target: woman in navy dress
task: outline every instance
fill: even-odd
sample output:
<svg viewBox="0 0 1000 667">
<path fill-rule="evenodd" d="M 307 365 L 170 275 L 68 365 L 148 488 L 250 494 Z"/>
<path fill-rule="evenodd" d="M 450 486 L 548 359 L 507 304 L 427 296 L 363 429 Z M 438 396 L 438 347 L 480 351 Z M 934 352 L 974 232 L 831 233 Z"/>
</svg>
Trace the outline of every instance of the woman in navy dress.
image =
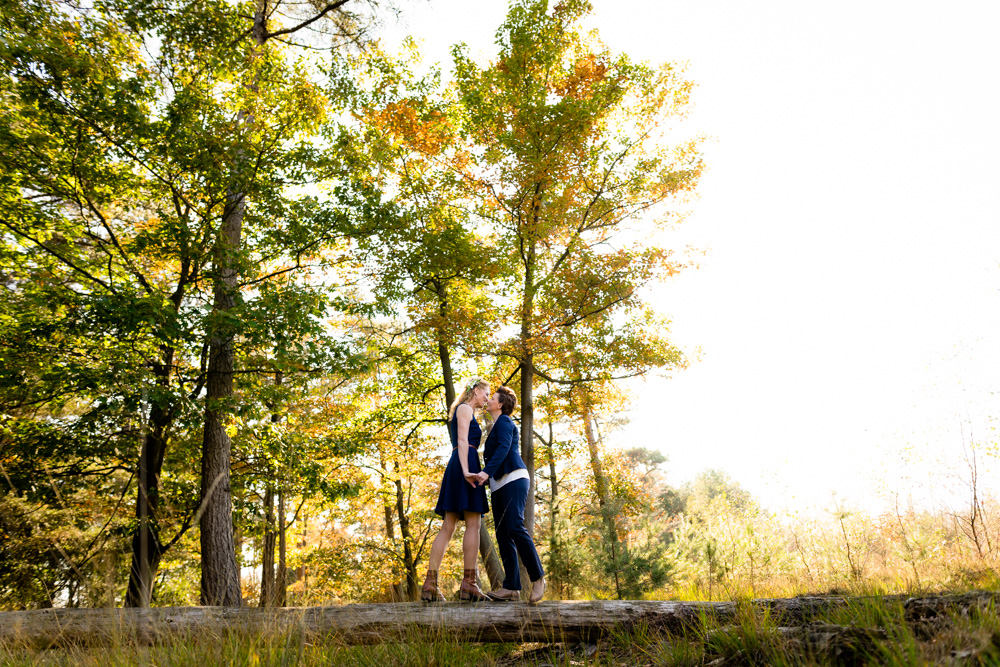
<svg viewBox="0 0 1000 667">
<path fill-rule="evenodd" d="M 449 542 L 459 521 L 465 520 L 465 531 L 463 539 L 464 575 L 459 591 L 459 599 L 467 601 L 484 601 L 488 599 L 477 584 L 477 564 L 481 516 L 488 510 L 485 484 L 479 480 L 478 473 L 482 470 L 478 449 L 483 434 L 473 411 L 484 406 L 489 398 L 489 383 L 474 377 L 466 386 L 463 392 L 452 404 L 449 411 L 449 432 L 453 449 L 443 477 L 435 512 L 443 517 L 443 526 L 431 546 L 427 573 L 421 592 L 421 599 L 429 603 L 445 600 L 438 588 L 438 571 Z"/>
</svg>

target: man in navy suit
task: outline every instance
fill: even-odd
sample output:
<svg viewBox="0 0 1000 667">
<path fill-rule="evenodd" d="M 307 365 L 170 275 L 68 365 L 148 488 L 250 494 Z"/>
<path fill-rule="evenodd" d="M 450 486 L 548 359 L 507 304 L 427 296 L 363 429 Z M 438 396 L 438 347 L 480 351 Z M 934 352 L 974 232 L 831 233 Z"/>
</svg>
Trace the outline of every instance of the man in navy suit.
<svg viewBox="0 0 1000 667">
<path fill-rule="evenodd" d="M 542 565 L 532 538 L 524 526 L 524 514 L 530 483 L 528 471 L 519 454 L 519 431 L 511 416 L 517 402 L 516 395 L 509 387 L 501 386 L 485 406 L 494 422 L 484 448 L 485 467 L 479 474 L 480 483 L 489 482 L 498 548 L 505 574 L 502 588 L 485 594 L 495 601 L 518 601 L 521 586 L 518 556 L 532 581 L 527 602 L 534 604 L 541 600 L 546 587 Z"/>
</svg>

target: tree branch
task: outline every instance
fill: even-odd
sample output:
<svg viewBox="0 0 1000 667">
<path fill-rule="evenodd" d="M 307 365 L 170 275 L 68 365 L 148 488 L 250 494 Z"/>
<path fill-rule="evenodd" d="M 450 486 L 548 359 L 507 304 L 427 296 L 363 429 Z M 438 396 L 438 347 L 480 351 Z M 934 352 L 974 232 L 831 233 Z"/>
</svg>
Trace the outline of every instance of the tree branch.
<svg viewBox="0 0 1000 667">
<path fill-rule="evenodd" d="M 346 4 L 350 0 L 339 0 L 336 2 L 330 3 L 315 16 L 293 27 L 272 32 L 269 32 L 264 35 L 264 40 L 283 35 L 294 33 L 303 28 L 304 28 L 317 21 L 331 11 L 337 9 Z"/>
<path fill-rule="evenodd" d="M 78 273 L 84 276 L 113 294 L 119 293 L 111 286 L 93 275 L 84 269 L 78 266 L 68 259 L 50 248 L 43 243 L 17 228 L 5 220 L 0 219 L 0 224 L 9 229 L 17 235 L 30 241 L 49 254 L 55 257 Z"/>
</svg>

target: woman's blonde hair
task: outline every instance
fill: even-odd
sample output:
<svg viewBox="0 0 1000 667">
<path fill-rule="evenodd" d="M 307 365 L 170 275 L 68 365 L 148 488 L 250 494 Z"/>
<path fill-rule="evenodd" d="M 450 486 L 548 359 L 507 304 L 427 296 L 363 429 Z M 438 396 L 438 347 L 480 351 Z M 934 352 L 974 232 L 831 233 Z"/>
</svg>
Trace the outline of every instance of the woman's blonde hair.
<svg viewBox="0 0 1000 667">
<path fill-rule="evenodd" d="M 471 398 L 475 389 L 482 387 L 488 390 L 490 385 L 485 379 L 474 377 L 469 380 L 461 394 L 457 396 L 449 408 L 448 417 L 449 423 L 453 416 L 458 406 Z"/>
</svg>

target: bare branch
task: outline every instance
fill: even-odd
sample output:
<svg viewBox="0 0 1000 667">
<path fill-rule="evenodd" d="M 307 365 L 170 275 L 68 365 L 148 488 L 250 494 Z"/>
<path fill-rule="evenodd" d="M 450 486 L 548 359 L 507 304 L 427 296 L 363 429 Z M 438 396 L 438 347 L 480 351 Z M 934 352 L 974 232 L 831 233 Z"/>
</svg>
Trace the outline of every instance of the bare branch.
<svg viewBox="0 0 1000 667">
<path fill-rule="evenodd" d="M 264 40 L 279 36 L 294 33 L 303 28 L 304 28 L 317 21 L 328 13 L 346 4 L 350 0 L 339 0 L 336 2 L 330 3 L 315 16 L 292 27 L 272 32 L 269 32 L 264 35 Z"/>
</svg>

